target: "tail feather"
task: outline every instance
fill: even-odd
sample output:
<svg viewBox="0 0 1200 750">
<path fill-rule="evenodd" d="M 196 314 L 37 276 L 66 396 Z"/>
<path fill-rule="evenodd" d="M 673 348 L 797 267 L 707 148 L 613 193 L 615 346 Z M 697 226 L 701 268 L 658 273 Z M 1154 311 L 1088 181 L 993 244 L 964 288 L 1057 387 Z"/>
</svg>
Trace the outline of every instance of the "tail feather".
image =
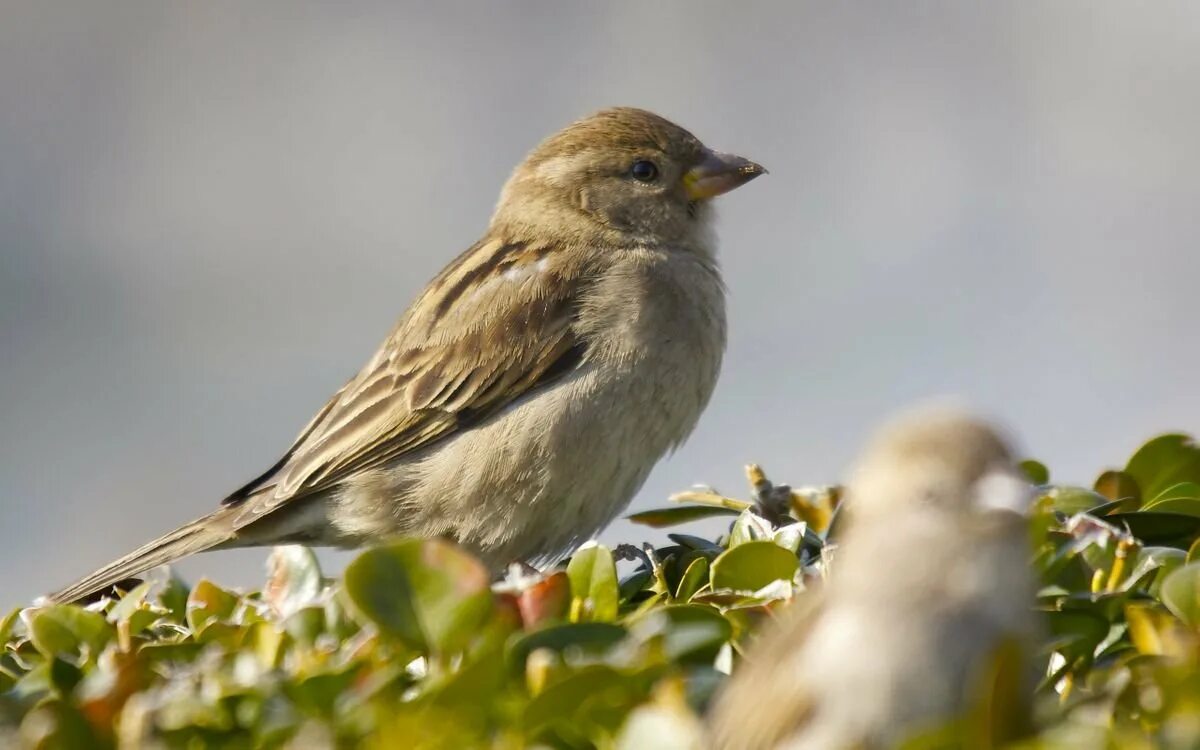
<svg viewBox="0 0 1200 750">
<path fill-rule="evenodd" d="M 61 590 L 47 596 L 48 601 L 60 603 L 75 602 L 107 589 L 117 583 L 157 566 L 169 563 L 192 554 L 213 548 L 232 539 L 234 535 L 227 524 L 223 523 L 224 509 L 189 523 L 148 543 Z"/>
</svg>

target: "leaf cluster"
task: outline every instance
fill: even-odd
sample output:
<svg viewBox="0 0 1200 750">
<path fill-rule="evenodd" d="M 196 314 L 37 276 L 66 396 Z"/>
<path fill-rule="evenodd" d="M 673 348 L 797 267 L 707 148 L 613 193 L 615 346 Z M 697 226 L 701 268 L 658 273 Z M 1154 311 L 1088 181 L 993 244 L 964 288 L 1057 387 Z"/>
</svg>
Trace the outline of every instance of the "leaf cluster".
<svg viewBox="0 0 1200 750">
<path fill-rule="evenodd" d="M 704 747 L 702 717 L 715 691 L 766 621 L 805 597 L 837 561 L 826 552 L 838 541 L 840 491 L 835 486 L 798 489 L 774 484 L 752 465 L 749 499 L 735 499 L 704 487 L 675 496 L 673 505 L 631 516 L 636 523 L 663 528 L 715 516 L 729 517 L 727 531 L 715 539 L 674 532 L 665 546 L 584 546 L 564 565 L 543 574 L 516 566 L 500 583 L 470 554 L 444 541 L 409 539 L 365 551 L 334 581 L 323 574 L 311 550 L 280 546 L 271 555 L 267 582 L 259 591 L 237 592 L 204 579 L 191 586 L 166 571 L 118 597 L 83 606 L 37 606 L 14 610 L 0 621 L 0 746 L 49 748 L 230 747 L 591 748 Z M 1184 435 L 1164 435 L 1147 442 L 1122 469 L 1103 472 L 1091 487 L 1057 485 L 1037 461 L 1022 465 L 1039 490 L 1031 530 L 1047 628 L 1038 735 L 1024 741 L 1027 747 L 1193 747 L 1200 744 L 1200 450 Z M 902 561 L 880 561 L 882 575 Z"/>
</svg>

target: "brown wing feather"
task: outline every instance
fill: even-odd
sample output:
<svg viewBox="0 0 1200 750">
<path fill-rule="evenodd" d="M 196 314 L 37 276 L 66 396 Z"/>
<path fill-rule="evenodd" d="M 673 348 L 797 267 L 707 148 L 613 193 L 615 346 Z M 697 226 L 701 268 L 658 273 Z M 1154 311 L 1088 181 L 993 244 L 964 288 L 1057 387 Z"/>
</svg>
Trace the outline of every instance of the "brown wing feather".
<svg viewBox="0 0 1200 750">
<path fill-rule="evenodd" d="M 447 267 L 413 305 L 366 367 L 331 399 L 274 468 L 227 499 L 227 505 L 254 500 L 245 517 L 247 523 L 291 499 L 329 488 L 347 477 L 429 445 L 493 413 L 551 377 L 560 376 L 583 360 L 584 346 L 573 330 L 576 271 L 555 262 L 562 256 L 549 247 L 484 240 Z"/>
</svg>

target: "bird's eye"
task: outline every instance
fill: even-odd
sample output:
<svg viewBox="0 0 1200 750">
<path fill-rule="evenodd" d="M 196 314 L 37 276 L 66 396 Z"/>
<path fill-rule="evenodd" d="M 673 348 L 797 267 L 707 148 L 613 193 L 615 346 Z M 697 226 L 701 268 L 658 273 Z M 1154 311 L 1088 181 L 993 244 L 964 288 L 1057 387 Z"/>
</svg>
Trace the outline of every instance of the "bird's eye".
<svg viewBox="0 0 1200 750">
<path fill-rule="evenodd" d="M 635 179 L 642 182 L 652 182 L 658 177 L 658 168 L 653 162 L 646 160 L 638 160 L 631 166 L 631 176 Z"/>
</svg>

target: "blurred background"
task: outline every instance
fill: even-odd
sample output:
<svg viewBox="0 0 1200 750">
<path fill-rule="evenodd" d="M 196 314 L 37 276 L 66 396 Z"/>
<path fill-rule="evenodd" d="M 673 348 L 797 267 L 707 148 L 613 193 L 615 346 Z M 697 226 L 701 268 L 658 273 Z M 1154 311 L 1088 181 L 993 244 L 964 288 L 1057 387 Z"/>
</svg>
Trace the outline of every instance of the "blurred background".
<svg viewBox="0 0 1200 750">
<path fill-rule="evenodd" d="M 1196 298 L 1200 259 L 1200 7 L 1192 3 L 736 3 L 437 3 L 45 2 L 6 0 L 0 13 L 0 575 L 0 610 L 50 589 L 196 515 L 273 462 L 323 401 L 360 367 L 415 293 L 440 267 L 480 235 L 506 174 L 539 139 L 579 116 L 612 104 L 642 105 L 680 122 L 711 145 L 757 159 L 772 173 L 719 202 L 723 261 L 730 290 L 730 344 L 715 398 L 688 445 L 658 467 L 631 507 L 649 508 L 696 481 L 745 497 L 742 464 L 758 460 L 774 480 L 808 484 L 838 481 L 870 428 L 896 408 L 928 396 L 955 395 L 1007 424 L 1059 479 L 1086 481 L 1158 431 L 1200 429 Z M 184 575 L 249 586 L 261 580 L 264 551 L 203 554 L 181 565 Z M 605 541 L 641 541 L 648 531 L 619 521 L 601 536 Z"/>
</svg>

